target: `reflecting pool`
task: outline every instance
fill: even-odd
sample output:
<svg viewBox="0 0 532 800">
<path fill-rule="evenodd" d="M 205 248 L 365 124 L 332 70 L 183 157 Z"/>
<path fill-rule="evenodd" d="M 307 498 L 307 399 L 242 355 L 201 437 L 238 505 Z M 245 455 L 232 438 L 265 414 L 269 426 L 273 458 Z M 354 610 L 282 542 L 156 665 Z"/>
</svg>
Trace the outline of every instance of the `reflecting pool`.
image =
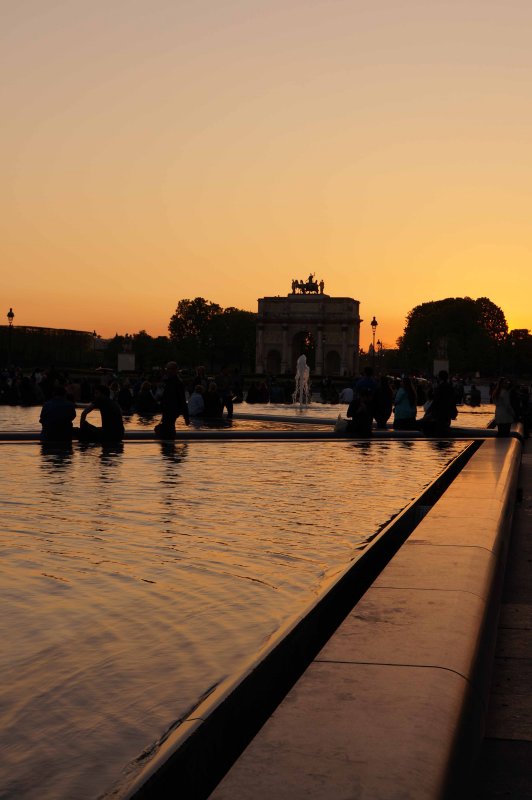
<svg viewBox="0 0 532 800">
<path fill-rule="evenodd" d="M 38 443 L 0 443 L 3 480 L 3 523 L 0 582 L 3 601 L 0 629 L 1 798 L 95 798 L 107 790 L 212 687 L 233 673 L 286 622 L 307 606 L 327 578 L 339 572 L 360 553 L 369 537 L 407 504 L 465 447 L 465 442 L 340 441 L 132 443 L 113 448 L 75 443 L 69 450 L 49 449 Z"/>
</svg>

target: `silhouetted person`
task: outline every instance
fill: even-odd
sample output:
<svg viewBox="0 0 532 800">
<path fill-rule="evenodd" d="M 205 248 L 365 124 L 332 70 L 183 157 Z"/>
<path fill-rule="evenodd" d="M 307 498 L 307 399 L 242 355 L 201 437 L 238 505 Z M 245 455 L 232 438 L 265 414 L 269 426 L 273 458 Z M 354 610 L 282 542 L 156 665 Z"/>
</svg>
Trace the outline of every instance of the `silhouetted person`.
<svg viewBox="0 0 532 800">
<path fill-rule="evenodd" d="M 255 381 L 251 381 L 248 388 L 246 396 L 246 403 L 251 404 L 258 402 L 257 397 L 258 393 L 257 388 Z"/>
<path fill-rule="evenodd" d="M 470 405 L 473 407 L 477 407 L 481 405 L 481 391 L 477 388 L 475 384 L 472 384 L 470 390 Z"/>
<path fill-rule="evenodd" d="M 395 430 L 411 430 L 416 428 L 417 402 L 416 390 L 410 376 L 404 375 L 394 398 L 394 419 L 393 426 Z"/>
<path fill-rule="evenodd" d="M 339 403 L 346 403 L 349 405 L 352 401 L 354 396 L 354 392 L 352 388 L 348 386 L 349 387 L 344 387 L 341 391 L 339 395 Z"/>
<path fill-rule="evenodd" d="M 76 409 L 74 404 L 66 395 L 66 388 L 62 385 L 56 385 L 53 397 L 46 401 L 42 408 L 39 420 L 42 426 L 41 439 L 46 442 L 71 442 L 73 434 L 73 427 L 72 423 L 76 416 Z"/>
<path fill-rule="evenodd" d="M 185 387 L 178 375 L 178 370 L 176 362 L 171 361 L 166 366 L 166 378 L 160 402 L 162 413 L 161 423 L 155 427 L 155 433 L 160 437 L 166 439 L 171 439 L 175 438 L 175 422 L 179 416 L 183 416 L 186 425 L 189 425 L 189 415 L 185 392 Z"/>
<path fill-rule="evenodd" d="M 134 410 L 140 414 L 151 414 L 156 412 L 160 408 L 152 393 L 151 389 L 151 385 L 148 381 L 144 381 L 141 385 L 139 391 L 134 399 Z"/>
<path fill-rule="evenodd" d="M 373 413 L 373 402 L 374 396 L 372 391 L 368 388 L 363 388 L 355 393 L 354 397 L 347 410 L 346 416 L 351 418 L 347 426 L 347 434 L 354 436 L 367 437 L 371 436 L 372 431 Z"/>
<path fill-rule="evenodd" d="M 222 406 L 222 412 L 224 407 L 227 409 L 227 417 L 230 418 L 233 416 L 233 393 L 234 395 L 232 377 L 227 366 L 223 366 L 221 372 L 216 377 L 216 382 Z"/>
<path fill-rule="evenodd" d="M 198 417 L 203 416 L 205 408 L 204 397 L 204 390 L 202 385 L 198 384 L 194 389 L 189 398 L 188 403 L 188 411 L 190 417 Z"/>
<path fill-rule="evenodd" d="M 117 394 L 116 399 L 123 413 L 127 414 L 131 413 L 133 405 L 133 395 L 130 388 L 129 381 L 125 381 L 119 389 Z"/>
<path fill-rule="evenodd" d="M 373 408 L 375 421 L 378 429 L 385 429 L 389 418 L 392 414 L 394 395 L 387 376 L 381 376 L 379 384 L 375 390 Z"/>
<path fill-rule="evenodd" d="M 372 367 L 364 367 L 364 373 L 362 377 L 357 380 L 354 386 L 355 395 L 357 392 L 367 394 L 369 390 L 372 394 L 377 387 L 377 383 L 373 376 L 373 371 Z"/>
<path fill-rule="evenodd" d="M 510 391 L 511 384 L 507 379 L 502 377 L 498 382 L 492 396 L 492 400 L 495 405 L 495 421 L 498 431 L 497 435 L 500 437 L 506 437 L 510 435 L 511 424 L 515 421 L 516 417 L 515 411 L 512 405 Z"/>
<path fill-rule="evenodd" d="M 269 403 L 270 399 L 270 393 L 266 382 L 261 380 L 257 388 L 257 401 L 255 402 L 262 403 Z"/>
<path fill-rule="evenodd" d="M 122 441 L 124 434 L 124 429 L 121 409 L 116 401 L 111 399 L 109 386 L 99 385 L 94 387 L 94 398 L 91 404 L 82 411 L 80 418 L 80 441 L 93 442 L 113 442 Z M 95 410 L 99 410 L 101 417 L 102 427 L 94 426 L 86 421 L 86 417 Z"/>
<path fill-rule="evenodd" d="M 454 391 L 448 380 L 448 373 L 444 370 L 440 370 L 438 377 L 439 381 L 434 391 L 432 400 L 429 407 L 420 423 L 422 430 L 428 435 L 433 435 L 437 436 L 444 435 L 449 431 L 451 424 L 451 420 L 456 419 L 458 412 L 456 407 Z"/>
<path fill-rule="evenodd" d="M 223 415 L 223 407 L 216 382 L 210 382 L 207 392 L 204 393 L 204 417 L 211 419 L 221 418 Z"/>
</svg>

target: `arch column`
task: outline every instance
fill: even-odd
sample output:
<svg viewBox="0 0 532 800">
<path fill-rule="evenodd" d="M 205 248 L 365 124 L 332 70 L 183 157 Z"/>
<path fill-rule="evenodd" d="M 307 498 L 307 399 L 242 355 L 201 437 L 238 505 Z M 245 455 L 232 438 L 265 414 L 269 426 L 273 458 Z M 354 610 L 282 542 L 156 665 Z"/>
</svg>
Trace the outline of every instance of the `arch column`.
<svg viewBox="0 0 532 800">
<path fill-rule="evenodd" d="M 289 356 L 288 351 L 288 325 L 284 324 L 282 326 L 282 337 L 281 360 L 281 374 L 283 375 L 287 373 L 288 367 L 288 360 Z"/>
</svg>

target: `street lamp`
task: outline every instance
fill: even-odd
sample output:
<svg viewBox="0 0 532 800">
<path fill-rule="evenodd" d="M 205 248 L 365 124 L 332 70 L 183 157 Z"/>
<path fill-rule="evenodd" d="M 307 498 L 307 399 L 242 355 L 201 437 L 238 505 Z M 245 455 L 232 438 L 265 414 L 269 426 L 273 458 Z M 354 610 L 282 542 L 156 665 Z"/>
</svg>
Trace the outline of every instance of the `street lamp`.
<svg viewBox="0 0 532 800">
<path fill-rule="evenodd" d="M 372 329 L 372 343 L 373 349 L 372 358 L 372 362 L 373 368 L 375 365 L 375 339 L 376 331 L 378 324 L 377 320 L 376 319 L 374 315 L 373 317 L 370 324 Z"/>
<path fill-rule="evenodd" d="M 15 315 L 11 306 L 7 314 L 8 324 L 9 328 L 8 337 L 8 367 L 11 362 L 12 338 L 12 329 L 14 317 Z"/>
</svg>

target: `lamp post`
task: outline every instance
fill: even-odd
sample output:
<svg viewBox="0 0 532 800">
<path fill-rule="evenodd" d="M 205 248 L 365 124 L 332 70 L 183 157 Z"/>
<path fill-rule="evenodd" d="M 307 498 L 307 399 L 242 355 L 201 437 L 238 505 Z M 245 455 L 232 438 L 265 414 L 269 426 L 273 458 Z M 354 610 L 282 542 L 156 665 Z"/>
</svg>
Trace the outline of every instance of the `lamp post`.
<svg viewBox="0 0 532 800">
<path fill-rule="evenodd" d="M 372 345 L 373 349 L 372 356 L 372 363 L 373 369 L 375 366 L 375 339 L 376 331 L 378 323 L 374 315 L 370 323 L 372 330 Z"/>
<path fill-rule="evenodd" d="M 383 342 L 379 339 L 377 339 L 376 344 L 378 358 L 379 370 L 383 369 L 382 368 L 382 362 Z"/>
<path fill-rule="evenodd" d="M 12 341 L 12 330 L 14 317 L 15 315 L 11 306 L 7 313 L 8 325 L 9 328 L 8 333 L 8 367 L 11 363 Z"/>
</svg>

